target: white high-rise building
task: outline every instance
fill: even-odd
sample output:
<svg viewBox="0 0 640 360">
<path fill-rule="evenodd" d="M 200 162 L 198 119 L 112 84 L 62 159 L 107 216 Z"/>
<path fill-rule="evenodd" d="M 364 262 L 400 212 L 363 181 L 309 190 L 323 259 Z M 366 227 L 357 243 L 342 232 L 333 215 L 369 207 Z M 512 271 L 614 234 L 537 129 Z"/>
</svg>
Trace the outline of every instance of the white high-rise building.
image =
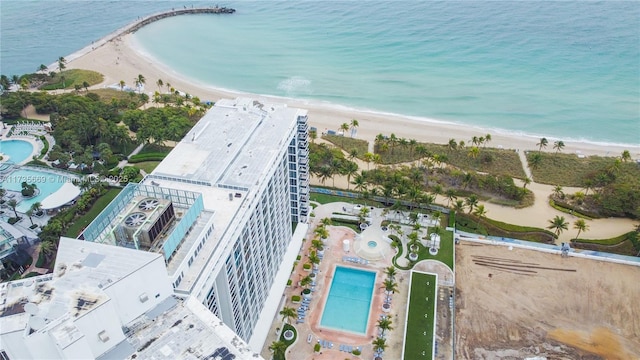
<svg viewBox="0 0 640 360">
<path fill-rule="evenodd" d="M 84 231 L 81 238 L 90 241 L 144 250 L 163 254 L 168 275 L 177 296 L 194 296 L 228 326 L 256 352 L 261 350 L 272 322 L 277 315 L 286 283 L 308 227 L 306 223 L 309 215 L 308 133 L 307 114 L 304 110 L 242 98 L 218 101 L 151 174 L 146 176 L 141 184 L 129 184 L 119 195 Z"/>
</svg>

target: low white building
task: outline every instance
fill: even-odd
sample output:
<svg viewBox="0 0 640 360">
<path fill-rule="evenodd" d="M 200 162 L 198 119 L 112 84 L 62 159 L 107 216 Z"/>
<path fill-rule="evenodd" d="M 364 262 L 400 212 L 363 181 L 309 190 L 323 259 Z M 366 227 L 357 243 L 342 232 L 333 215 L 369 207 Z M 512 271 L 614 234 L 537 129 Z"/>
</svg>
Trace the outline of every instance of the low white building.
<svg viewBox="0 0 640 360">
<path fill-rule="evenodd" d="M 0 359 L 135 359 L 201 359 L 206 357 L 232 359 L 261 359 L 247 345 L 197 300 L 189 297 L 182 299 L 174 297 L 172 285 L 166 274 L 164 258 L 161 254 L 65 238 L 61 238 L 54 273 L 0 285 Z"/>
</svg>

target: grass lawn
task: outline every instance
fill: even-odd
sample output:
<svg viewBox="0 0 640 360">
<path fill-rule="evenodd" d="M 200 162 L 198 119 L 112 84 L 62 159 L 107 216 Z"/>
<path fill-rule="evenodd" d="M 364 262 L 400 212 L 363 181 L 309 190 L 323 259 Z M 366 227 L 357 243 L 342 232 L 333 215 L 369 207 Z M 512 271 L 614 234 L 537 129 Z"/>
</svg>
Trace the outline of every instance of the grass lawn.
<svg viewBox="0 0 640 360">
<path fill-rule="evenodd" d="M 354 148 L 357 153 L 357 158 L 364 159 L 364 154 L 368 153 L 368 141 L 352 138 L 347 136 L 331 135 L 325 135 L 321 138 L 330 142 L 336 146 L 344 150 L 348 155 Z"/>
<path fill-rule="evenodd" d="M 373 200 L 365 200 L 361 198 L 357 198 L 341 197 L 342 196 L 324 194 L 312 192 L 310 195 L 310 201 L 314 201 L 323 204 L 331 203 L 336 202 L 344 202 L 356 204 L 364 204 L 370 206 L 378 207 L 382 208 L 385 206 L 381 203 Z"/>
<path fill-rule="evenodd" d="M 101 83 L 104 79 L 103 75 L 95 71 L 78 69 L 70 69 L 56 74 L 49 82 L 41 87 L 42 90 L 69 89 L 74 89 L 75 84 L 82 86 L 85 81 L 91 86 Z M 62 78 L 62 77 L 64 77 L 64 82 Z"/>
<path fill-rule="evenodd" d="M 442 145 L 429 143 L 421 143 L 427 150 L 434 154 L 445 155 L 447 160 L 445 162 L 449 164 L 465 170 L 471 170 L 488 173 L 496 175 L 503 175 L 523 179 L 525 175 L 522 164 L 516 152 L 512 150 L 479 147 L 479 153 L 476 159 L 469 156 L 469 148 L 454 150 L 450 150 L 446 145 Z"/>
<path fill-rule="evenodd" d="M 435 311 L 437 298 L 436 299 L 437 281 L 436 276 L 428 274 L 416 272 L 412 272 L 405 332 L 404 353 L 403 359 L 410 360 L 428 360 L 433 359 L 434 326 L 436 317 Z"/>
<path fill-rule="evenodd" d="M 487 235 L 511 238 L 536 242 L 547 243 L 553 242 L 555 238 L 554 233 L 548 230 L 539 228 L 520 226 L 501 222 L 484 217 L 480 218 L 476 216 L 465 213 L 456 213 L 456 229 L 463 231 L 483 235 Z"/>
<path fill-rule="evenodd" d="M 120 193 L 121 189 L 117 188 L 110 188 L 104 195 L 97 199 L 89 211 L 75 221 L 74 224 L 69 227 L 65 236 L 73 238 L 76 238 L 85 227 L 93 221 L 102 210 Z"/>
<path fill-rule="evenodd" d="M 571 246 L 575 248 L 612 253 L 629 256 L 638 256 L 640 253 L 640 234 L 634 231 L 632 231 L 610 239 L 577 239 L 572 242 Z"/>
<path fill-rule="evenodd" d="M 157 166 L 160 162 L 161 161 L 145 161 L 143 162 L 135 163 L 134 166 L 144 171 L 148 174 L 152 172 Z"/>
</svg>

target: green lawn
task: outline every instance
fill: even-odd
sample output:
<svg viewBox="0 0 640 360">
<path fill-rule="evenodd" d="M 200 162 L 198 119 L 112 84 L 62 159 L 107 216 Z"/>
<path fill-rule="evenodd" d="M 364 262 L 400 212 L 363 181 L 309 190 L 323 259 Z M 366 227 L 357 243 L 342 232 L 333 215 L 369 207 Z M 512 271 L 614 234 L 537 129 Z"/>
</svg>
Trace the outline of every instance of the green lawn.
<svg viewBox="0 0 640 360">
<path fill-rule="evenodd" d="M 382 208 L 385 206 L 379 202 L 371 200 L 365 200 L 361 198 L 352 198 L 316 193 L 311 192 L 310 196 L 310 200 L 323 204 L 331 203 L 336 202 L 344 202 L 356 204 L 364 204 L 370 206 L 378 207 Z"/>
<path fill-rule="evenodd" d="M 121 189 L 117 188 L 111 188 L 102 196 L 96 200 L 96 201 L 86 214 L 77 219 L 69 228 L 66 233 L 65 236 L 73 238 L 76 238 L 85 227 L 93 221 L 102 210 L 120 193 Z"/>
<path fill-rule="evenodd" d="M 411 285 L 410 289 L 404 348 L 404 359 L 409 360 L 428 360 L 433 359 L 434 326 L 436 315 L 435 311 L 436 307 L 436 301 L 437 279 L 435 275 L 416 272 L 412 272 L 411 277 Z"/>
<path fill-rule="evenodd" d="M 42 90 L 52 90 L 65 88 L 68 89 L 74 89 L 75 84 L 82 86 L 85 81 L 91 86 L 100 83 L 104 80 L 104 76 L 97 72 L 91 70 L 71 69 L 56 74 L 49 82 L 41 87 Z"/>
<path fill-rule="evenodd" d="M 135 163 L 135 167 L 145 171 L 148 174 L 152 172 L 157 166 L 160 162 L 161 161 L 145 161 L 143 162 Z"/>
<path fill-rule="evenodd" d="M 325 135 L 321 138 L 332 143 L 336 146 L 342 148 L 349 155 L 354 148 L 357 154 L 357 158 L 364 159 L 364 154 L 368 153 L 368 142 L 364 140 L 352 138 L 348 136 L 332 135 Z"/>
</svg>

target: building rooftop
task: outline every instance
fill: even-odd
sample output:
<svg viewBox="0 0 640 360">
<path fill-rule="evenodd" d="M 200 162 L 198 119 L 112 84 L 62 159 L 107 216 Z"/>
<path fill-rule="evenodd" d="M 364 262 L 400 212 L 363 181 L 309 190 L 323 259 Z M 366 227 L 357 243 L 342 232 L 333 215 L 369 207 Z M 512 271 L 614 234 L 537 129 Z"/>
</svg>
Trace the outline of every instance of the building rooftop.
<svg viewBox="0 0 640 360">
<path fill-rule="evenodd" d="M 276 154 L 280 149 L 287 129 L 296 125 L 294 118 L 306 115 L 306 110 L 285 107 L 287 105 L 266 103 L 246 98 L 222 99 L 215 104 L 154 171 L 152 174 L 181 177 L 205 182 L 210 185 L 217 184 L 246 188 L 253 186 L 272 165 Z"/>
<path fill-rule="evenodd" d="M 50 322 L 68 315 L 73 319 L 108 301 L 108 296 L 101 290 L 163 255 L 155 253 L 138 251 L 91 242 L 82 242 L 62 237 L 58 246 L 65 251 L 58 251 L 54 273 L 13 282 L 0 284 L 0 318 L 7 318 L 2 320 L 3 332 L 23 328 L 31 315 L 25 311 L 25 304 L 30 303 L 34 304 L 38 317 Z M 75 246 L 77 242 L 82 246 Z"/>
<path fill-rule="evenodd" d="M 178 359 L 189 360 L 204 359 L 219 360 L 263 359 L 260 355 L 251 351 L 245 342 L 238 338 L 236 334 L 194 298 L 190 297 L 184 300 L 169 297 L 156 313 L 150 312 L 126 328 L 127 344 L 115 348 L 101 358 L 110 359 L 116 358 L 170 360 Z M 134 352 L 127 351 L 127 345 L 131 346 Z"/>
</svg>

